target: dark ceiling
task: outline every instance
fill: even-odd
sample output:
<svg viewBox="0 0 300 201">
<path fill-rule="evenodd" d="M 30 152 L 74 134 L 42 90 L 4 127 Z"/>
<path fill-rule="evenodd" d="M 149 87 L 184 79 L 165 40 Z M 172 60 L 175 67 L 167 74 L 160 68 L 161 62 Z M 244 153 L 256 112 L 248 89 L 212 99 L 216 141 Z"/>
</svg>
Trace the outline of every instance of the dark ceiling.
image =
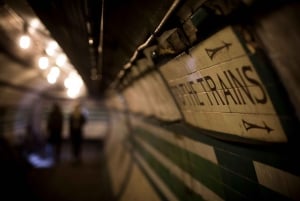
<svg viewBox="0 0 300 201">
<path fill-rule="evenodd" d="M 169 0 L 152 0 L 108 0 L 104 1 L 103 24 L 103 33 L 101 36 L 101 22 L 102 0 L 96 0 L 28 0 L 27 2 L 50 32 L 54 39 L 58 42 L 69 58 L 71 62 L 82 76 L 88 88 L 90 95 L 95 96 L 101 95 L 116 78 L 118 73 L 129 60 L 138 46 L 145 42 L 158 25 L 171 5 L 173 1 Z M 101 79 L 96 79 L 92 78 L 92 69 L 96 69 L 97 74 L 101 75 Z M 94 43 L 89 45 L 88 39 L 93 37 Z M 103 47 L 102 55 L 99 47 Z M 103 40 L 103 45 L 100 44 Z"/>
</svg>

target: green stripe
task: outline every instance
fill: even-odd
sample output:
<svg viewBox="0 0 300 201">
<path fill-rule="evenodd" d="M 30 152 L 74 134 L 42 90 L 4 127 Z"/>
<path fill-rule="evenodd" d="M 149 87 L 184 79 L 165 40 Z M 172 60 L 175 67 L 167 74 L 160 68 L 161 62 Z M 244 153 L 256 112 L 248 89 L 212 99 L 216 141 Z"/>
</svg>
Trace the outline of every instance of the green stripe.
<svg viewBox="0 0 300 201">
<path fill-rule="evenodd" d="M 275 192 L 263 186 L 258 187 L 260 188 L 261 200 L 279 201 L 292 201 L 292 199 L 286 197 L 281 194 Z"/>
<path fill-rule="evenodd" d="M 226 150 L 226 151 L 237 155 L 247 160 L 253 160 L 261 162 L 289 172 L 296 175 L 300 176 L 300 163 L 299 158 L 295 157 L 290 157 L 299 152 L 299 148 L 292 146 L 288 144 L 270 144 L 261 146 L 261 145 L 254 146 L 252 145 L 221 141 L 207 135 L 200 129 L 193 128 L 183 123 L 177 123 L 179 124 L 165 125 L 164 128 L 176 134 L 185 136 L 191 139 L 213 146 L 215 150 L 219 149 Z M 153 123 L 153 121 L 150 122 Z"/>
<path fill-rule="evenodd" d="M 279 196 L 276 200 L 288 200 L 282 195 L 280 195 L 276 192 L 263 187 L 257 182 L 256 174 L 253 165 L 252 160 L 242 157 L 245 152 L 249 155 L 255 154 L 257 156 L 261 154 L 261 157 L 273 160 L 277 157 L 274 153 L 260 152 L 255 153 L 255 151 L 238 146 L 222 143 L 222 145 L 230 146 L 230 150 L 235 149 L 235 153 L 240 153 L 238 154 L 230 153 L 230 151 L 226 150 L 215 149 L 216 155 L 218 159 L 220 167 L 219 167 L 207 160 L 202 158 L 195 154 L 191 153 L 152 135 L 151 133 L 140 128 L 136 128 L 135 133 L 137 134 L 149 144 L 182 169 L 191 174 L 196 179 L 216 193 L 225 200 L 263 200 L 268 197 L 266 196 L 273 197 Z M 209 140 L 215 141 L 214 139 L 210 139 L 198 133 L 199 138 L 206 138 L 208 142 Z M 183 157 L 188 156 L 190 161 L 183 160 Z M 290 158 L 286 158 L 286 162 L 291 160 Z M 214 180 L 218 177 L 219 183 Z M 192 165 L 188 169 L 188 164 Z M 216 174 L 217 171 L 217 176 L 210 174 Z"/>
<path fill-rule="evenodd" d="M 230 171 L 224 170 L 226 169 L 221 169 L 221 172 L 223 177 L 223 181 L 225 185 L 229 187 L 225 189 L 226 197 L 227 199 L 225 200 L 232 200 L 228 198 L 230 198 L 233 193 L 242 195 L 250 200 L 260 200 L 259 185 L 258 183 L 252 182 L 249 180 L 241 177 Z"/>
<path fill-rule="evenodd" d="M 223 167 L 223 168 L 231 171 L 235 174 L 245 178 L 253 181 L 254 182 L 258 183 L 254 166 L 253 165 L 253 161 L 246 158 L 242 158 L 241 156 L 231 153 L 225 150 L 215 149 L 215 152 L 219 162 L 219 166 Z"/>
<path fill-rule="evenodd" d="M 132 143 L 136 149 L 138 151 L 151 167 L 162 180 L 174 194 L 179 200 L 186 201 L 199 201 L 203 200 L 203 198 L 192 191 L 182 182 L 171 173 L 170 170 L 165 167 L 154 157 L 149 153 L 137 142 L 133 139 L 132 138 Z"/>
<path fill-rule="evenodd" d="M 143 130 L 140 128 L 136 128 L 136 133 L 155 149 L 161 153 L 182 169 L 192 175 L 195 179 L 199 181 L 221 197 L 224 197 L 223 185 L 221 183 L 222 180 L 220 172 L 219 167 L 213 163 L 193 153 L 172 144 L 166 141 L 156 137 L 147 131 Z"/>
<path fill-rule="evenodd" d="M 138 166 L 147 179 L 154 190 L 160 198 L 160 200 L 164 201 L 168 201 L 167 197 L 166 197 L 160 189 L 155 183 L 154 181 L 144 168 L 139 161 L 134 155 L 135 161 Z"/>
</svg>

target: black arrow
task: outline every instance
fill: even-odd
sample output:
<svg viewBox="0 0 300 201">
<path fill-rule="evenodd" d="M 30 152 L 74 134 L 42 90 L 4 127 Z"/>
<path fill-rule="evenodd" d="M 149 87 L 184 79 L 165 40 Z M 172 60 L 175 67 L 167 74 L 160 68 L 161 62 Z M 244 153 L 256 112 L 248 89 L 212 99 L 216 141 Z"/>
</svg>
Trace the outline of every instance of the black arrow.
<svg viewBox="0 0 300 201">
<path fill-rule="evenodd" d="M 251 129 L 264 129 L 269 133 L 274 130 L 275 129 L 273 129 L 266 125 L 267 124 L 263 121 L 262 121 L 264 125 L 264 126 L 257 125 L 252 123 L 250 123 L 242 119 L 243 124 L 245 128 L 247 131 Z"/>
<path fill-rule="evenodd" d="M 207 55 L 211 58 L 209 59 L 213 60 L 213 58 L 217 52 L 225 48 L 228 50 L 231 45 L 232 45 L 231 43 L 227 43 L 223 41 L 222 41 L 224 45 L 211 49 L 205 48 Z"/>
</svg>

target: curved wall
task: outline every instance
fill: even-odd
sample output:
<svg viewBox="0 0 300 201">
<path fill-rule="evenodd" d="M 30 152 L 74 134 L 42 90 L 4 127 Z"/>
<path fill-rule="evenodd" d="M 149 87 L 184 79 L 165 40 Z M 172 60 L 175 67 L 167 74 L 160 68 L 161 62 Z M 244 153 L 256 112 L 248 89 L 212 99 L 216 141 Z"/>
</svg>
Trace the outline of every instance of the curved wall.
<svg viewBox="0 0 300 201">
<path fill-rule="evenodd" d="M 293 73 L 293 66 L 299 64 L 296 59 L 285 60 L 292 57 L 288 52 L 275 49 L 299 46 L 297 41 L 283 36 L 283 29 L 299 32 L 295 22 L 297 3 L 293 3 L 280 7 L 276 6 L 264 13 L 260 13 L 252 7 L 246 8 L 233 3 L 229 6 L 216 1 L 207 1 L 207 4 L 184 4 L 177 14 L 181 17 L 182 26 L 166 31 L 159 37 L 160 41 L 151 59 L 145 55 L 146 62 L 141 59 L 129 70 L 120 83 L 119 93 L 111 94 L 107 99 L 107 104 L 110 109 L 111 129 L 107 140 L 106 153 L 114 192 L 120 200 L 294 200 L 300 200 L 299 158 L 294 155 L 299 152 L 299 122 L 297 117 L 298 103 L 295 89 L 299 87 L 296 83 L 298 73 Z M 216 9 L 217 17 L 206 10 L 208 8 Z M 167 52 L 171 53 L 167 59 L 157 59 L 157 54 L 165 58 Z M 233 10 L 239 10 L 238 15 L 232 14 Z M 220 22 L 220 27 L 211 25 Z M 181 36 L 184 31 L 186 39 Z M 271 33 L 275 28 L 277 33 Z M 205 22 L 207 18 L 213 19 Z M 277 27 L 282 27 L 279 31 Z"/>
</svg>

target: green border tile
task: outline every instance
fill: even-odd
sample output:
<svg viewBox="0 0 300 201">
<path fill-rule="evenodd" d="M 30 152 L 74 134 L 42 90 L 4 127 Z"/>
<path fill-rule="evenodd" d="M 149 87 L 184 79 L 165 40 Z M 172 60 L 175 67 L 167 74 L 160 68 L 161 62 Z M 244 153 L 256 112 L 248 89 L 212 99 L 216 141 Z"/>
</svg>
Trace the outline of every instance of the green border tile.
<svg viewBox="0 0 300 201">
<path fill-rule="evenodd" d="M 132 143 L 136 149 L 142 156 L 147 161 L 148 165 L 150 165 L 152 169 L 169 188 L 176 196 L 179 200 L 186 201 L 200 201 L 204 199 L 199 195 L 190 190 L 188 190 L 188 187 L 182 182 L 177 178 L 166 168 L 149 153 L 137 142 L 133 139 L 132 138 Z"/>
<path fill-rule="evenodd" d="M 243 178 L 236 175 L 231 172 L 224 169 L 221 169 L 221 172 L 223 177 L 224 185 L 228 186 L 230 188 L 226 188 L 225 191 L 226 196 L 228 196 L 234 193 L 235 192 L 237 192 L 246 198 L 247 198 L 250 200 L 260 200 L 260 197 L 259 184 Z"/>
<path fill-rule="evenodd" d="M 215 151 L 218 161 L 219 165 L 224 168 L 233 172 L 234 174 L 239 175 L 252 181 L 258 183 L 255 170 L 253 163 L 253 161 L 236 154 L 231 153 L 227 151 L 218 149 L 215 149 Z"/>
<path fill-rule="evenodd" d="M 222 185 L 222 180 L 220 172 L 218 166 L 211 162 L 193 153 L 183 149 L 168 142 L 164 140 L 158 138 L 154 136 L 150 133 L 138 127 L 135 132 L 142 138 L 151 146 L 178 166 L 183 170 L 191 174 L 192 177 L 213 191 L 221 197 L 224 197 L 224 193 Z"/>
</svg>

